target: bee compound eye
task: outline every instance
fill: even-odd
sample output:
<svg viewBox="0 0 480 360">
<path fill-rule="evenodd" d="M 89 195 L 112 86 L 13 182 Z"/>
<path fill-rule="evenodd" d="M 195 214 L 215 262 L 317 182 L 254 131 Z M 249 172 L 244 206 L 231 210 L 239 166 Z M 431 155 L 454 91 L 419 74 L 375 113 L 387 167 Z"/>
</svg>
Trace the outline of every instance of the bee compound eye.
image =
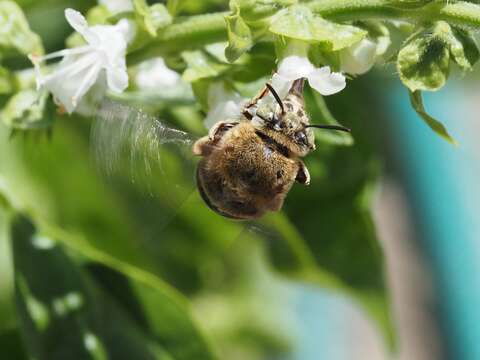
<svg viewBox="0 0 480 360">
<path fill-rule="evenodd" d="M 302 130 L 301 132 L 297 132 L 295 135 L 295 140 L 299 143 L 304 144 L 302 145 L 307 145 L 307 139 L 306 135 Z"/>
</svg>

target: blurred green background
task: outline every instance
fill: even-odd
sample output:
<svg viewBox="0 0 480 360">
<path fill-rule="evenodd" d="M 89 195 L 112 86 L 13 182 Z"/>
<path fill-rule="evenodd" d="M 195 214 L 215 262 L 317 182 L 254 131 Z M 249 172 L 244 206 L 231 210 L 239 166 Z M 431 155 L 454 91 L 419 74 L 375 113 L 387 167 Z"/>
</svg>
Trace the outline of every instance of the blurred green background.
<svg viewBox="0 0 480 360">
<path fill-rule="evenodd" d="M 383 247 L 387 246 L 390 274 L 403 272 L 391 267 L 398 255 L 378 234 L 390 239 L 402 224 L 413 232 L 405 234 L 417 254 L 414 224 L 401 221 L 402 213 L 384 180 L 387 174 L 400 183 L 409 183 L 398 173 L 416 174 L 398 154 L 411 145 L 397 134 L 404 134 L 391 124 L 406 103 L 408 94 L 397 91 L 390 66 L 349 82 L 345 91 L 325 100 L 336 119 L 353 130 L 355 146 L 337 147 L 323 143 L 305 160 L 312 176 L 310 187 L 294 186 L 281 213 L 268 216 L 259 223 L 247 224 L 229 221 L 211 212 L 202 202 L 193 185 L 194 160 L 168 147 L 162 150 L 161 167 L 133 179 L 128 156 L 115 176 L 106 176 L 96 167 L 92 157 L 90 133 L 95 119 L 58 114 L 51 103 L 48 121 L 54 123 L 51 131 L 14 131 L 0 122 L 0 359 L 177 359 L 181 360 L 202 359 L 299 359 L 437 359 L 443 356 L 436 315 L 423 319 L 433 327 L 423 335 L 432 337 L 410 347 L 431 347 L 425 352 L 404 353 L 404 321 L 393 321 L 403 313 L 393 312 L 384 274 Z M 72 32 L 63 17 L 63 8 L 72 7 L 84 12 L 95 2 L 54 0 L 40 1 L 16 1 L 24 9 L 33 30 L 40 35 L 48 52 L 64 48 L 64 40 Z M 120 100 L 141 106 L 167 123 L 201 137 L 206 131 L 201 124 L 204 114 L 199 103 L 175 102 L 160 97 L 143 98 L 134 92 L 127 92 Z M 248 82 L 275 65 L 264 55 L 274 49 L 262 44 L 252 49 L 252 64 L 261 64 L 250 73 L 236 75 Z M 191 1 L 181 2 L 180 14 L 186 15 L 228 9 L 225 1 Z M 314 122 L 324 121 L 323 100 L 306 91 L 307 108 Z M 6 56 L 1 62 L 14 70 L 31 67 L 23 56 Z M 427 269 L 425 283 L 403 278 L 389 277 L 391 287 L 403 280 L 415 283 L 409 294 L 431 284 Z M 375 223 L 371 212 L 382 180 L 387 191 L 380 198 Z M 411 114 L 404 114 L 425 137 L 435 137 Z M 397 306 L 406 299 L 394 291 Z M 435 303 L 422 310 L 436 312 Z M 141 157 L 133 166 L 143 168 Z M 425 139 L 415 139 L 418 149 Z M 0 94 L 0 105 L 9 98 Z M 410 254 L 404 264 L 416 257 Z M 426 263 L 421 254 L 417 262 Z"/>
</svg>

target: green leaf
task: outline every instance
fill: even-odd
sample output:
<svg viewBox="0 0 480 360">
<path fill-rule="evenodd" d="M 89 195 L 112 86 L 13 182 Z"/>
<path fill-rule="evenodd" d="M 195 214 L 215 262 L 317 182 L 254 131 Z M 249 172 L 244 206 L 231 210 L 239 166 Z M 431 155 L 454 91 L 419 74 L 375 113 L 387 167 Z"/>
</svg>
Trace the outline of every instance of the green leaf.
<svg viewBox="0 0 480 360">
<path fill-rule="evenodd" d="M 430 29 L 424 31 L 410 39 L 404 47 L 400 50 L 397 60 L 397 66 L 402 82 L 413 92 L 420 90 L 424 90 L 435 91 L 444 86 L 449 74 L 450 60 L 452 60 L 456 63 L 464 70 L 471 70 L 474 64 L 478 61 L 480 54 L 474 39 L 469 33 L 461 29 L 453 28 L 447 23 L 443 21 L 439 21 Z"/>
<path fill-rule="evenodd" d="M 409 92 L 411 104 L 414 109 L 417 113 L 433 131 L 449 142 L 455 145 L 456 143 L 455 139 L 452 138 L 443 124 L 428 114 L 424 107 L 421 91 L 416 91 L 414 92 Z"/>
<path fill-rule="evenodd" d="M 253 45 L 252 33 L 251 33 L 250 29 L 240 15 L 240 9 L 237 7 L 233 14 L 225 16 L 227 26 L 228 40 L 228 45 L 225 51 L 225 56 L 229 62 L 233 62 L 238 59 L 241 55 L 250 49 Z"/>
<path fill-rule="evenodd" d="M 167 4 L 166 4 L 168 12 L 174 16 L 176 15 L 180 7 L 181 3 L 182 0 L 167 0 Z"/>
<path fill-rule="evenodd" d="M 172 17 L 165 6 L 164 4 L 155 4 L 150 7 L 150 13 L 152 25 L 156 32 L 161 29 L 162 29 L 172 23 Z"/>
<path fill-rule="evenodd" d="M 48 96 L 48 92 L 44 91 L 38 91 L 31 89 L 27 89 L 19 92 L 11 97 L 3 109 L 0 113 L 0 117 L 7 126 L 17 129 L 41 129 L 51 127 L 53 120 L 50 116 L 45 115 L 44 112 Z"/>
<path fill-rule="evenodd" d="M 239 9 L 244 19 L 249 22 L 254 22 L 270 17 L 276 13 L 282 8 L 288 6 L 295 4 L 298 1 L 294 0 L 231 0 L 230 3 L 230 8 L 233 10 Z"/>
<path fill-rule="evenodd" d="M 15 51 L 25 55 L 31 54 L 42 55 L 44 51 L 40 37 L 32 31 L 22 10 L 14 1 L 4 0 L 0 2 L 0 27 L 1 31 L 0 42 L 0 51 L 4 50 L 8 51 L 15 50 Z"/>
<path fill-rule="evenodd" d="M 204 359 L 205 360 L 214 359 L 215 357 L 205 343 L 203 338 L 198 334 L 198 330 L 192 326 L 192 319 L 186 316 L 179 316 L 179 312 L 189 312 L 190 309 L 178 305 L 164 298 L 164 296 L 153 287 L 137 281 L 132 282 L 134 291 L 139 298 L 139 301 L 146 316 L 149 327 L 157 337 L 161 343 L 176 360 Z"/>
<path fill-rule="evenodd" d="M 156 37 L 158 30 L 168 25 L 172 22 L 172 18 L 166 7 L 162 4 L 156 4 L 149 6 L 146 0 L 133 0 L 135 12 L 142 26 L 151 36 Z"/>
<path fill-rule="evenodd" d="M 187 299 L 156 276 L 137 267 L 123 262 L 84 243 L 70 235 L 60 229 L 45 225 L 44 230 L 47 234 L 55 235 L 70 249 L 92 262 L 101 264 L 115 270 L 129 279 L 142 307 L 148 316 L 148 328 L 152 330 L 162 346 L 169 353 L 173 355 L 175 359 L 186 360 L 193 358 L 206 359 L 216 359 L 207 340 L 198 328 L 192 317 Z"/>
<path fill-rule="evenodd" d="M 450 43 L 450 50 L 452 58 L 457 64 L 460 67 L 464 70 L 472 70 L 473 65 L 479 60 L 480 54 L 478 47 L 472 35 L 468 32 L 464 30 L 456 28 L 452 28 L 451 35 L 448 39 Z"/>
<path fill-rule="evenodd" d="M 295 5 L 280 11 L 273 19 L 269 29 L 274 34 L 305 41 L 322 44 L 326 50 L 334 51 L 339 50 L 352 45 L 359 41 L 367 35 L 367 32 L 354 26 L 338 24 L 328 21 L 313 13 L 309 8 L 299 5 Z"/>
<path fill-rule="evenodd" d="M 111 16 L 111 14 L 107 8 L 103 5 L 97 5 L 89 9 L 85 17 L 86 17 L 87 21 L 90 26 L 107 24 L 109 19 Z"/>
<path fill-rule="evenodd" d="M 377 56 L 381 56 L 385 54 L 391 44 L 390 32 L 387 26 L 385 26 L 382 22 L 378 21 L 362 21 L 357 25 L 368 32 L 368 38 L 373 41 L 377 45 L 376 54 Z"/>
<path fill-rule="evenodd" d="M 169 182 L 174 178 L 177 185 L 181 175 L 174 171 L 185 167 L 177 157 L 167 163 L 166 154 L 162 153 L 162 168 L 172 177 L 158 179 L 153 186 L 156 195 L 155 200 L 141 192 L 131 183 L 130 178 L 122 185 L 106 187 L 90 163 L 88 128 L 81 128 L 82 120 L 74 117 L 67 121 L 58 121 L 52 140 L 46 144 L 39 143 L 32 147 L 23 142 L 3 140 L 5 136 L 0 137 L 0 172 L 6 175 L 9 184 L 16 185 L 10 190 L 35 214 L 35 219 L 44 234 L 60 242 L 72 253 L 90 262 L 104 265 L 122 274 L 136 284 L 135 288 L 146 288 L 151 297 L 155 297 L 157 306 L 151 309 L 155 314 L 155 319 L 165 319 L 162 326 L 155 327 L 155 338 L 166 340 L 161 345 L 170 353 L 166 346 L 179 353 L 185 348 L 198 359 L 209 359 L 214 358 L 210 345 L 192 317 L 188 300 L 159 277 L 166 277 L 178 287 L 196 280 L 194 272 L 195 261 L 184 261 L 193 253 L 204 259 L 205 243 L 210 240 L 215 241 L 227 232 L 220 227 L 212 213 L 209 228 L 216 227 L 221 232 L 214 237 L 205 228 L 205 219 L 198 215 L 198 203 L 177 226 L 164 230 L 161 224 L 166 205 L 163 200 L 167 195 L 176 196 L 180 193 Z M 177 249 L 187 247 L 186 243 L 191 244 L 195 251 L 186 253 Z M 191 221 L 199 222 L 195 232 L 190 227 Z M 67 166 L 70 171 L 51 171 L 52 167 L 59 169 Z M 205 233 L 199 242 L 197 236 L 203 229 Z M 180 278 L 181 282 L 171 281 Z M 115 189 L 123 196 L 116 194 Z M 161 235 L 160 241 L 155 240 Z M 24 171 L 19 170 L 24 165 Z"/>
<path fill-rule="evenodd" d="M 251 90 L 246 93 L 244 97 L 251 97 L 255 96 L 258 89 L 262 87 L 267 80 L 268 82 L 267 76 L 271 76 L 272 69 L 276 67 L 275 61 L 276 57 L 271 55 L 275 53 L 275 49 L 272 43 L 266 42 L 262 42 L 254 45 L 247 54 L 243 56 L 241 66 L 236 66 L 231 68 L 231 72 L 233 79 L 237 82 L 235 86 L 250 88 Z"/>
<path fill-rule="evenodd" d="M 187 68 L 184 72 L 182 76 L 183 80 L 189 82 L 194 82 L 201 79 L 217 77 L 218 76 L 228 69 L 228 65 L 218 61 L 208 54 L 199 50 L 194 51 L 186 51 L 182 53 L 182 57 L 187 64 Z"/>
<path fill-rule="evenodd" d="M 39 360 L 50 360 L 72 358 L 78 358 L 98 360 L 117 359 L 154 359 L 154 341 L 144 333 L 115 301 L 111 298 L 76 264 L 67 256 L 62 247 L 46 236 L 38 233 L 34 225 L 27 217 L 18 215 L 12 224 L 12 232 L 15 268 L 17 309 L 19 316 L 19 327 L 30 356 Z"/>
<path fill-rule="evenodd" d="M 191 84 L 194 95 L 198 102 L 201 108 L 204 112 L 208 112 L 209 107 L 208 104 L 208 90 L 212 82 L 211 80 L 205 78 L 200 80 L 192 82 L 192 84 Z"/>
<path fill-rule="evenodd" d="M 397 0 L 391 2 L 390 6 L 395 7 L 396 7 L 403 9 L 413 9 L 425 6 L 426 4 L 434 2 L 436 0 Z"/>
<path fill-rule="evenodd" d="M 145 0 L 133 0 L 133 1 L 135 12 L 140 21 L 141 24 L 147 31 L 151 36 L 156 36 L 157 34 L 152 22 L 152 19 L 149 11 L 149 7 L 147 1 Z"/>
<path fill-rule="evenodd" d="M 14 87 L 13 82 L 13 78 L 9 70 L 1 66 L 0 67 L 0 95 L 7 94 L 11 93 L 13 91 Z"/>
<path fill-rule="evenodd" d="M 308 54 L 309 52 L 309 60 L 317 67 L 326 66 L 330 66 L 331 70 L 335 72 L 341 72 L 341 60 L 340 51 L 334 52 L 325 50 L 322 45 L 317 44 L 309 47 Z"/>
<path fill-rule="evenodd" d="M 13 259 L 11 251 L 11 242 L 9 229 L 10 217 L 9 211 L 0 203 L 0 335 L 6 331 L 14 328 L 16 324 L 14 297 L 14 282 Z"/>
<path fill-rule="evenodd" d="M 434 29 L 423 32 L 409 41 L 399 52 L 397 60 L 397 69 L 403 83 L 413 92 L 420 90 L 424 90 L 435 91 L 444 86 L 449 75 L 450 55 L 449 46 L 445 39 L 444 33 L 449 29 L 448 24 L 441 22 Z"/>
</svg>

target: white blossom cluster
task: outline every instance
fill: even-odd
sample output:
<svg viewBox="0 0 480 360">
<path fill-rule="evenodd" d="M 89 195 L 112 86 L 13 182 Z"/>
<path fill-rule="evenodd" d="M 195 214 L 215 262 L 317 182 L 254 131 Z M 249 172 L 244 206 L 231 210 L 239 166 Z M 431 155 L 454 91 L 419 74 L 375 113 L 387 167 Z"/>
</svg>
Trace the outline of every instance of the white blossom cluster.
<svg viewBox="0 0 480 360">
<path fill-rule="evenodd" d="M 56 103 L 68 113 L 77 112 L 84 114 L 91 114 L 96 103 L 100 101 L 108 90 L 119 94 L 129 86 L 129 78 L 126 63 L 127 46 L 135 34 L 135 25 L 124 18 L 114 25 L 103 25 L 89 26 L 83 15 L 72 9 L 65 9 L 66 20 L 75 31 L 81 35 L 86 44 L 82 46 L 62 50 L 42 56 L 30 55 L 36 71 L 37 88 L 46 89 L 52 94 Z M 306 78 L 310 86 L 324 96 L 335 94 L 344 89 L 346 85 L 346 79 L 342 72 L 354 74 L 362 74 L 369 70 L 375 62 L 376 44 L 367 38 L 340 52 L 341 72 L 332 72 L 329 66 L 315 67 L 309 60 L 304 51 L 292 52 L 280 61 L 277 72 L 272 76 L 271 83 L 281 97 L 285 96 L 294 80 L 301 78 Z M 218 121 L 238 115 L 246 100 L 238 94 L 228 90 L 221 84 L 214 83 L 209 90 L 209 110 L 204 124 L 208 128 Z M 154 58 L 140 65 L 136 74 L 135 83 L 139 89 L 160 89 L 174 85 L 181 81 L 180 74 L 168 68 L 162 58 Z M 108 8 L 110 12 L 117 13 L 133 10 L 131 0 L 114 1 L 102 0 L 99 2 Z M 55 58 L 62 58 L 60 62 L 52 67 L 50 72 L 45 72 L 42 68 L 46 61 Z M 265 101 L 273 100 L 269 94 Z"/>
</svg>

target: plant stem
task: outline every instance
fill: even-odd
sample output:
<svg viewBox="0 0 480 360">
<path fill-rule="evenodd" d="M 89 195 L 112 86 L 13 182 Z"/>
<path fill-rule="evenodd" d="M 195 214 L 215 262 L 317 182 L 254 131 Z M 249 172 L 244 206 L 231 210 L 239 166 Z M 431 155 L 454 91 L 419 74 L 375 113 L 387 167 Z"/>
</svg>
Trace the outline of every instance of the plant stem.
<svg viewBox="0 0 480 360">
<path fill-rule="evenodd" d="M 337 21 L 350 21 L 370 19 L 385 20 L 405 20 L 413 22 L 429 22 L 441 20 L 447 21 L 449 24 L 476 31 L 480 31 L 480 5 L 466 2 L 458 2 L 449 4 L 437 2 L 429 3 L 425 5 L 426 1 L 408 2 L 397 0 L 314 0 L 304 5 L 325 18 Z M 174 52 L 200 48 L 208 44 L 227 40 L 226 26 L 224 18 L 229 12 L 221 12 L 209 14 L 180 18 L 174 23 L 165 29 L 147 45 L 141 49 L 129 54 L 129 63 L 133 64 L 152 57 L 165 55 Z"/>
<path fill-rule="evenodd" d="M 224 17 L 230 13 L 226 12 L 220 12 L 203 15 L 197 15 L 184 18 L 180 18 L 174 23 L 170 25 L 162 31 L 160 31 L 158 37 L 152 40 L 148 45 L 137 51 L 129 55 L 129 63 L 133 64 L 152 57 L 165 55 L 169 53 L 200 48 L 208 44 L 227 40 L 226 24 Z"/>
<path fill-rule="evenodd" d="M 310 9 L 326 18 L 339 21 L 348 21 L 368 19 L 389 20 L 425 21 L 432 22 L 432 21 L 445 20 L 450 24 L 477 31 L 480 31 L 480 5 L 462 1 L 449 4 L 442 2 L 434 2 L 427 4 L 421 0 L 414 2 L 406 3 L 401 1 L 385 0 L 366 0 L 362 1 L 354 0 L 314 0 L 306 4 Z"/>
<path fill-rule="evenodd" d="M 367 19 L 403 19 L 405 11 L 391 6 L 392 1 L 386 0 L 367 0 L 363 1 L 347 0 L 314 0 L 306 4 L 310 9 L 326 18 L 334 20 L 349 21 Z"/>
<path fill-rule="evenodd" d="M 450 25 L 455 25 L 469 29 L 475 31 L 480 31 L 480 6 L 476 4 L 463 2 L 458 2 L 460 3 L 456 3 L 443 6 L 439 11 L 438 16 L 438 20 L 443 20 L 447 21 Z"/>
</svg>

